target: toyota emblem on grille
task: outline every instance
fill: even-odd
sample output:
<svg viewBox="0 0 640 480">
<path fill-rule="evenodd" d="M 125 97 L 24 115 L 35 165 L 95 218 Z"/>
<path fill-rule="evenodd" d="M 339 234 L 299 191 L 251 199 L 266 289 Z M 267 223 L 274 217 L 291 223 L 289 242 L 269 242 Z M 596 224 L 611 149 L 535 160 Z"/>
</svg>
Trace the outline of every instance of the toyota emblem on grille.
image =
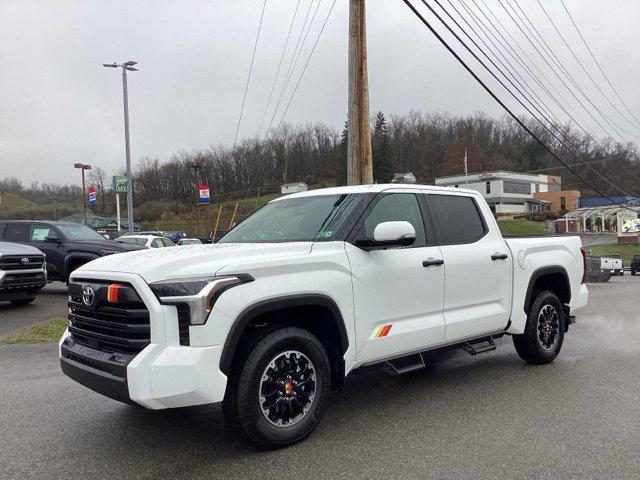
<svg viewBox="0 0 640 480">
<path fill-rule="evenodd" d="M 25 257 L 20 260 L 20 261 L 22 265 L 28 265 L 30 263 L 30 259 L 26 257 Z"/>
<path fill-rule="evenodd" d="M 85 286 L 82 290 L 82 300 L 85 305 L 90 306 L 93 304 L 95 297 L 95 293 L 93 289 L 89 286 Z"/>
</svg>

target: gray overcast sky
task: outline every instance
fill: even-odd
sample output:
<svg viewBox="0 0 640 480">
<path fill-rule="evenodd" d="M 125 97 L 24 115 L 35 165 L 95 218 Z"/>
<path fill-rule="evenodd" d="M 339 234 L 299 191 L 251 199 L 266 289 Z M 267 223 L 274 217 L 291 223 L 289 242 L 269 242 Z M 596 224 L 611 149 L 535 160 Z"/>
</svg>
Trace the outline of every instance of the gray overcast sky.
<svg viewBox="0 0 640 480">
<path fill-rule="evenodd" d="M 168 160 L 175 151 L 232 143 L 260 12 L 262 0 L 153 1 L 43 0 L 0 0 L 0 177 L 16 176 L 26 181 L 75 182 L 78 175 L 72 168 L 74 161 L 101 165 L 110 175 L 124 166 L 121 84 L 119 71 L 102 68 L 102 63 L 132 59 L 140 62 L 140 71 L 129 75 L 132 153 L 134 162 L 144 156 Z M 400 0 L 368 0 L 367 8 L 371 112 L 406 113 L 411 110 L 501 114 L 497 106 L 438 43 Z M 631 109 L 640 117 L 639 77 L 640 73 L 640 0 L 564 0 L 604 68 Z M 348 15 L 347 0 L 338 1 L 285 119 L 291 123 L 321 121 L 339 129 L 346 118 L 347 25 Z M 256 135 L 297 0 L 268 0 L 240 133 L 240 137 Z M 620 124 L 633 131 L 602 99 L 563 47 L 535 0 L 518 0 L 595 102 Z M 607 88 L 577 37 L 559 0 L 541 0 L 600 84 Z M 332 1 L 322 1 L 295 74 L 295 81 Z M 302 0 L 291 39 L 296 40 L 310 0 Z M 487 1 L 497 13 L 500 7 L 496 0 Z M 287 67 L 292 44 L 284 60 Z"/>
</svg>

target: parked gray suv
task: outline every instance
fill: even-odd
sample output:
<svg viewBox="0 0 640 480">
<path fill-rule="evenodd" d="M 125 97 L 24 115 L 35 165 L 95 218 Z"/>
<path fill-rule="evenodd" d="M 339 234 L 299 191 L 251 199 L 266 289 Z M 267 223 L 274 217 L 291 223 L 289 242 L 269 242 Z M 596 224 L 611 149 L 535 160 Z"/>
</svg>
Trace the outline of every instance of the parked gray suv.
<svg viewBox="0 0 640 480">
<path fill-rule="evenodd" d="M 9 301 L 15 304 L 27 304 L 33 301 L 47 282 L 47 274 L 45 264 L 45 255 L 39 250 L 33 246 L 4 242 L 0 242 L 0 301 Z"/>
</svg>

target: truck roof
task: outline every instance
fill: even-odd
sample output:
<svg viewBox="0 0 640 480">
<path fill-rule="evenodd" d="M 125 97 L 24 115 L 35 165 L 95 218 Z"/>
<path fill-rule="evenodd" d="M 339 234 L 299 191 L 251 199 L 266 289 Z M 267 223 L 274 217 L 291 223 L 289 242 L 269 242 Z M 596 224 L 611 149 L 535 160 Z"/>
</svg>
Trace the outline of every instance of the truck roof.
<svg viewBox="0 0 640 480">
<path fill-rule="evenodd" d="M 30 220 L 20 219 L 14 220 L 8 219 L 10 220 L 4 220 L 0 221 L 0 224 L 9 222 L 14 223 L 40 223 L 52 225 L 57 226 L 74 226 L 83 225 L 78 223 L 70 222 L 66 222 L 46 220 Z"/>
<path fill-rule="evenodd" d="M 271 201 L 276 201 L 286 198 L 293 198 L 310 196 L 325 195 L 353 194 L 370 193 L 378 193 L 383 191 L 392 189 L 397 190 L 419 190 L 437 192 L 459 192 L 471 195 L 479 195 L 477 191 L 469 189 L 462 188 L 438 186 L 430 185 L 412 184 L 388 183 L 390 184 L 380 184 L 358 185 L 325 188 L 312 190 L 290 194 Z"/>
</svg>

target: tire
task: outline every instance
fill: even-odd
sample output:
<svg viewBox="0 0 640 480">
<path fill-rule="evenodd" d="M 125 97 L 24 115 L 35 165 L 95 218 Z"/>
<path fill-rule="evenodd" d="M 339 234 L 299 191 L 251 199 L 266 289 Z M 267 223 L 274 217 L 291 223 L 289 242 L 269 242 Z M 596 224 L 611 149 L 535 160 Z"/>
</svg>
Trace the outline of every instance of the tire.
<svg viewBox="0 0 640 480">
<path fill-rule="evenodd" d="M 16 300 L 10 300 L 11 303 L 15 305 L 27 305 L 31 303 L 35 300 L 36 297 L 33 297 L 24 299 Z"/>
<path fill-rule="evenodd" d="M 528 315 L 524 333 L 520 335 L 514 335 L 513 340 L 515 348 L 519 356 L 529 364 L 544 364 L 552 362 L 560 352 L 563 343 L 566 319 L 563 310 L 563 305 L 553 292 L 545 290 L 538 293 L 531 304 Z"/>
<path fill-rule="evenodd" d="M 263 449 L 272 449 L 286 446 L 299 442 L 313 432 L 324 414 L 331 382 L 329 358 L 323 346 L 316 337 L 306 330 L 295 327 L 284 327 L 271 332 L 258 341 L 246 354 L 229 378 L 229 383 L 223 404 L 223 413 L 232 426 L 237 426 L 256 447 Z M 262 409 L 270 400 L 273 407 Z"/>
</svg>

